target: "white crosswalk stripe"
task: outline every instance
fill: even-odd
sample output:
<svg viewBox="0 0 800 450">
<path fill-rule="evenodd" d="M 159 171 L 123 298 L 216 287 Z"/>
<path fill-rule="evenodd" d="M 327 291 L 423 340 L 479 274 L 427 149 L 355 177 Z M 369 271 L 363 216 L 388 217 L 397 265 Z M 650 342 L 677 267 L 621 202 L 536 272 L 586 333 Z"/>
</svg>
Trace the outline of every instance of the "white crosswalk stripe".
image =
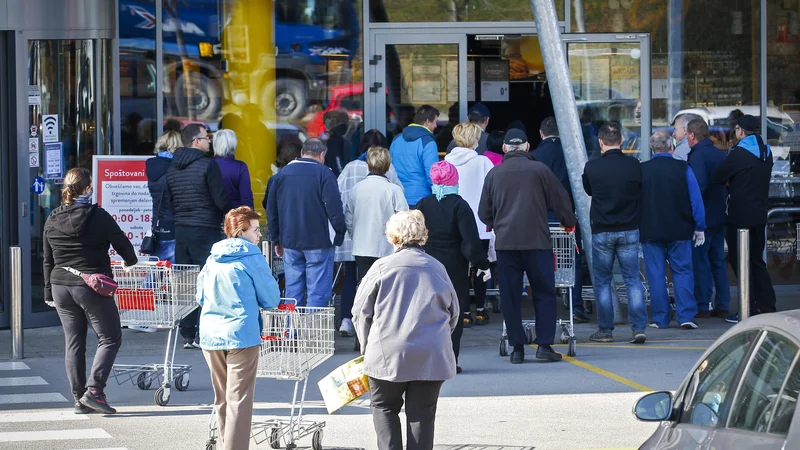
<svg viewBox="0 0 800 450">
<path fill-rule="evenodd" d="M 38 403 L 65 402 L 69 401 L 60 393 L 52 392 L 50 393 L 41 393 L 19 394 L 4 394 L 0 395 L 0 404 L 15 404 Z"/>
<path fill-rule="evenodd" d="M 0 378 L 0 387 L 19 387 L 24 386 L 45 385 L 49 384 L 42 378 L 38 376 L 34 376 L 32 377 L 12 377 Z"/>
<path fill-rule="evenodd" d="M 42 441 L 65 440 L 109 439 L 113 437 L 101 428 L 92 428 L 90 429 L 52 430 L 29 431 L 19 432 L 0 432 L 0 442 L 19 442 Z"/>
<path fill-rule="evenodd" d="M 0 415 L 0 423 L 15 423 L 38 422 L 76 421 L 85 420 L 89 420 L 88 415 L 76 415 L 72 410 L 64 410 L 60 411 L 36 412 L 9 414 Z"/>
<path fill-rule="evenodd" d="M 22 370 L 26 370 L 31 369 L 25 363 L 21 362 L 11 361 L 13 362 L 0 362 L 0 371 Z"/>
</svg>

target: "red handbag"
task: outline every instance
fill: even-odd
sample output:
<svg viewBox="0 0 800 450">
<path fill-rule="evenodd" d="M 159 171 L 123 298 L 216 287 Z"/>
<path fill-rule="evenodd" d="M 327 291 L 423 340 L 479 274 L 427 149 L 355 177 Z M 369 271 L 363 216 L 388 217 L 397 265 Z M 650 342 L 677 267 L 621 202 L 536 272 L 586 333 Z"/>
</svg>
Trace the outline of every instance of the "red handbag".
<svg viewBox="0 0 800 450">
<path fill-rule="evenodd" d="M 113 297 L 118 287 L 118 285 L 111 276 L 104 274 L 85 274 L 79 271 L 69 267 L 63 267 L 63 269 L 77 276 L 81 277 L 86 285 L 100 295 L 107 297 Z"/>
</svg>

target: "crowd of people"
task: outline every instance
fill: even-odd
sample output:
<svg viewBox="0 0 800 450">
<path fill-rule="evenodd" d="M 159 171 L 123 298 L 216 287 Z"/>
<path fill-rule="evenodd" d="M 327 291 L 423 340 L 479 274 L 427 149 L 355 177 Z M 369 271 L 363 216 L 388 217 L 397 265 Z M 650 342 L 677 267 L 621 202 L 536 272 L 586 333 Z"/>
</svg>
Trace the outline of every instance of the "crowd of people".
<svg viewBox="0 0 800 450">
<path fill-rule="evenodd" d="M 707 124 L 699 117 L 678 117 L 673 135 L 660 129 L 649 138 L 653 158 L 643 163 L 621 151 L 621 125 L 607 121 L 598 131 L 599 152 L 584 167 L 581 186 L 572 186 L 555 117 L 544 118 L 539 129 L 540 144 L 533 150 L 523 125 L 515 125 L 504 132 L 486 133 L 490 110 L 476 103 L 465 122 L 451 127 L 452 143 L 441 162 L 434 133 L 440 112 L 428 104 L 417 109 L 413 122 L 390 143 L 377 129 L 351 139 L 345 116 L 326 113 L 327 140 L 283 141 L 264 198 L 269 240 L 284 264 L 284 295 L 312 308 L 332 305 L 336 261 L 343 267 L 339 332 L 344 336 L 357 336 L 371 386 L 373 411 L 380 449 L 402 449 L 399 414 L 405 396 L 409 440 L 415 448 L 432 448 L 436 400 L 442 383 L 463 371 L 458 363 L 463 328 L 488 324 L 485 293 L 491 280 L 498 284 L 513 364 L 525 362 L 526 334 L 522 324 L 523 278 L 527 276 L 536 316 L 536 360 L 553 362 L 563 358 L 552 346 L 556 330 L 556 292 L 550 228 L 555 224 L 576 232 L 579 248 L 591 246 L 594 256 L 593 288 L 597 302 L 598 330 L 589 339 L 599 342 L 614 341 L 613 268 L 618 259 L 627 294 L 632 343 L 644 344 L 647 328 L 669 328 L 672 318 L 666 268 L 671 272 L 678 327 L 696 330 L 696 317 L 738 318 L 728 311 L 730 296 L 725 260 L 725 240 L 733 262 L 738 254 L 735 229 L 749 228 L 753 287 L 752 314 L 775 311 L 775 295 L 762 256 L 772 156 L 754 117 L 744 115 L 735 123 L 736 146 L 726 154 L 711 143 Z M 258 308 L 272 308 L 280 302 L 280 288 L 258 247 L 262 238 L 246 164 L 236 160 L 237 135 L 223 128 L 211 138 L 203 125 L 189 124 L 180 131 L 167 130 L 156 143 L 155 155 L 145 163 L 154 212 L 152 254 L 162 260 L 201 266 L 197 297 L 200 307 L 180 322 L 185 349 L 202 348 L 211 372 L 222 442 L 225 448 L 240 448 L 249 432 L 259 337 Z M 112 244 L 128 266 L 136 263 L 134 249 L 108 214 L 91 202 L 91 175 L 83 169 L 72 169 L 65 178 L 62 206 L 49 217 L 44 232 L 46 300 L 54 304 L 64 325 L 67 344 L 66 363 L 78 414 L 94 410 L 113 414 L 103 390 L 121 340 L 118 312 L 112 303 L 95 301 L 100 294 L 76 275 L 91 273 L 112 276 L 107 247 Z M 591 198 L 592 242 L 581 242 L 573 197 L 581 187 Z M 86 327 L 93 326 L 100 339 L 90 379 L 85 378 Z M 574 303 L 575 321 L 588 322 L 581 295 L 581 263 L 578 258 Z M 640 272 L 641 249 L 650 296 L 650 322 Z M 684 142 L 689 151 L 676 153 Z"/>
</svg>

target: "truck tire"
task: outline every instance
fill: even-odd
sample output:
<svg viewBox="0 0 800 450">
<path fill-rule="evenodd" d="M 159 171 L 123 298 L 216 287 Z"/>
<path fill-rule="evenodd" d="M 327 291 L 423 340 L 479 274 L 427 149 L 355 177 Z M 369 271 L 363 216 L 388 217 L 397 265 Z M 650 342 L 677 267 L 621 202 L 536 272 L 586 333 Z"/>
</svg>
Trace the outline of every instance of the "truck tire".
<svg viewBox="0 0 800 450">
<path fill-rule="evenodd" d="M 221 111 L 223 99 L 223 94 L 221 86 L 215 81 L 204 74 L 195 72 L 181 74 L 178 78 L 175 87 L 175 97 L 177 109 L 180 116 L 195 119 L 214 120 L 218 119 Z M 192 94 L 190 98 L 186 99 L 185 84 L 190 82 Z"/>
<path fill-rule="evenodd" d="M 308 93 L 304 81 L 292 78 L 280 78 L 275 81 L 275 107 L 278 120 L 285 121 L 293 121 L 301 118 L 305 112 L 308 105 Z"/>
</svg>

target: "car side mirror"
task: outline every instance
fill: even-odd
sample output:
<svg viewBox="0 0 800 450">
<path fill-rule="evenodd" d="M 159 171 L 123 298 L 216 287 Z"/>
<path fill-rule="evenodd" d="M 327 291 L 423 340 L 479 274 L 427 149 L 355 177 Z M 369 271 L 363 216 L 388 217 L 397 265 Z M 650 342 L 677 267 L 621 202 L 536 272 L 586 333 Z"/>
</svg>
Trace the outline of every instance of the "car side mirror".
<svg viewBox="0 0 800 450">
<path fill-rule="evenodd" d="M 638 420 L 648 422 L 659 422 L 668 420 L 672 413 L 673 405 L 672 393 L 665 391 L 661 391 L 648 394 L 638 400 L 634 407 L 633 413 Z"/>
</svg>

